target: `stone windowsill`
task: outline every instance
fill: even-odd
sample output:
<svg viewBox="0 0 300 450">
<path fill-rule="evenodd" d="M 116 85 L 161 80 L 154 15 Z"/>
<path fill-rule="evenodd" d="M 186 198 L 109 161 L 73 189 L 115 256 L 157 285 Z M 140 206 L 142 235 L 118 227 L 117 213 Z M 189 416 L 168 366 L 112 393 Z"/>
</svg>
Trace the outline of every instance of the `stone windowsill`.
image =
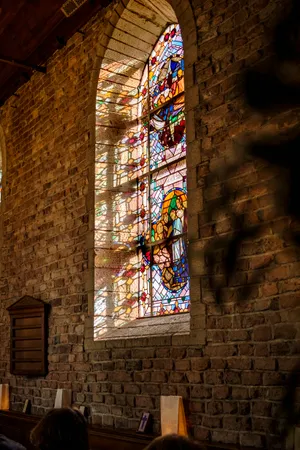
<svg viewBox="0 0 300 450">
<path fill-rule="evenodd" d="M 190 333 L 190 314 L 177 314 L 179 315 L 148 318 L 144 319 L 138 319 L 122 327 L 109 329 L 94 341 L 96 342 L 101 341 L 121 339 L 144 338 L 155 336 L 165 336 L 184 335 Z"/>
</svg>

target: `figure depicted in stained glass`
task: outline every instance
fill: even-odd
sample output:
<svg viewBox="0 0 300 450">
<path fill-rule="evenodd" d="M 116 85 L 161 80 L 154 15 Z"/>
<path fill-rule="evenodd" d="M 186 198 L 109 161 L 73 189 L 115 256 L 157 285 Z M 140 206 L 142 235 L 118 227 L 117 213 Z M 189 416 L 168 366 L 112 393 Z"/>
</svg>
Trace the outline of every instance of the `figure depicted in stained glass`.
<svg viewBox="0 0 300 450">
<path fill-rule="evenodd" d="M 166 290 L 178 293 L 188 282 L 188 271 L 186 249 L 184 238 L 184 234 L 186 230 L 186 218 L 187 196 L 183 189 L 176 188 L 169 191 L 165 196 L 162 202 L 161 213 L 161 217 L 152 227 L 152 241 L 158 241 L 165 240 L 165 242 L 154 247 L 153 256 L 153 263 L 158 267 L 162 282 Z"/>
<path fill-rule="evenodd" d="M 150 121 L 150 167 L 151 169 L 160 167 L 166 163 L 181 157 L 185 154 L 186 150 L 185 119 L 184 114 L 184 98 L 182 96 L 174 102 L 154 113 Z"/>
<path fill-rule="evenodd" d="M 150 105 L 151 110 L 161 106 L 179 94 L 184 91 L 184 69 L 183 48 L 181 32 L 179 25 L 170 25 L 165 31 L 158 41 L 149 59 L 149 83 Z"/>
</svg>

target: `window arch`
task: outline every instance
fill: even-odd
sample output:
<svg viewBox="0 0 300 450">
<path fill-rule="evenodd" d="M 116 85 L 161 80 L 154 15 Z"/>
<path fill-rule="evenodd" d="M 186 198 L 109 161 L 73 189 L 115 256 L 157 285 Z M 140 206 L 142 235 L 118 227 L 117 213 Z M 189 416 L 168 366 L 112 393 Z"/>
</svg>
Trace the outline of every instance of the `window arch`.
<svg viewBox="0 0 300 450">
<path fill-rule="evenodd" d="M 127 58 L 126 64 L 116 59 L 116 48 L 107 51 L 102 62 L 98 86 L 96 109 L 95 220 L 95 256 L 94 333 L 95 339 L 109 329 L 123 326 L 135 319 L 188 312 L 190 308 L 189 283 L 186 243 L 187 221 L 186 148 L 184 101 L 184 64 L 182 38 L 179 25 L 170 20 L 155 44 L 149 48 L 146 61 L 138 65 Z M 143 59 L 137 50 L 136 61 Z M 120 54 L 125 52 L 120 46 Z"/>
</svg>

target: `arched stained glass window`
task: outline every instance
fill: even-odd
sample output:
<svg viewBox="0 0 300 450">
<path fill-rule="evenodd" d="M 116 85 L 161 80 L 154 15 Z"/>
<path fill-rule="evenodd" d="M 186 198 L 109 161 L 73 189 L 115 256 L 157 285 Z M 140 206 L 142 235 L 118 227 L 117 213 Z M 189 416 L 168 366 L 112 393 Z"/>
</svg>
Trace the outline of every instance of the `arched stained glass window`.
<svg viewBox="0 0 300 450">
<path fill-rule="evenodd" d="M 187 225 L 186 136 L 184 106 L 184 58 L 181 31 L 178 24 L 170 24 L 159 38 L 150 55 L 138 85 L 131 87 L 130 95 L 125 93 L 120 94 L 121 101 L 115 102 L 112 112 L 113 98 L 103 91 L 103 82 L 97 100 L 98 120 L 104 121 L 109 118 L 109 124 L 113 123 L 114 117 L 122 115 L 127 119 L 126 125 L 119 126 L 119 131 L 108 129 L 96 151 L 95 290 L 95 327 L 108 326 L 121 326 L 133 319 L 189 312 L 190 304 L 186 233 Z M 107 74 L 116 73 L 116 67 L 108 64 Z M 127 113 L 131 110 L 135 112 L 129 125 Z"/>
</svg>

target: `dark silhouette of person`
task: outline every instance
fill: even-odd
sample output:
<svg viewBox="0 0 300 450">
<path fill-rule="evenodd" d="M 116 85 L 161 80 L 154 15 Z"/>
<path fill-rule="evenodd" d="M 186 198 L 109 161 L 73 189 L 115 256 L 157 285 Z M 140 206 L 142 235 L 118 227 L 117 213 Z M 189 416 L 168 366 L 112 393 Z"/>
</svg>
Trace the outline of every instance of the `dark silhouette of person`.
<svg viewBox="0 0 300 450">
<path fill-rule="evenodd" d="M 31 432 L 31 442 L 38 450 L 89 450 L 87 423 L 80 411 L 67 408 L 60 409 L 54 409 L 48 412 Z"/>
</svg>

